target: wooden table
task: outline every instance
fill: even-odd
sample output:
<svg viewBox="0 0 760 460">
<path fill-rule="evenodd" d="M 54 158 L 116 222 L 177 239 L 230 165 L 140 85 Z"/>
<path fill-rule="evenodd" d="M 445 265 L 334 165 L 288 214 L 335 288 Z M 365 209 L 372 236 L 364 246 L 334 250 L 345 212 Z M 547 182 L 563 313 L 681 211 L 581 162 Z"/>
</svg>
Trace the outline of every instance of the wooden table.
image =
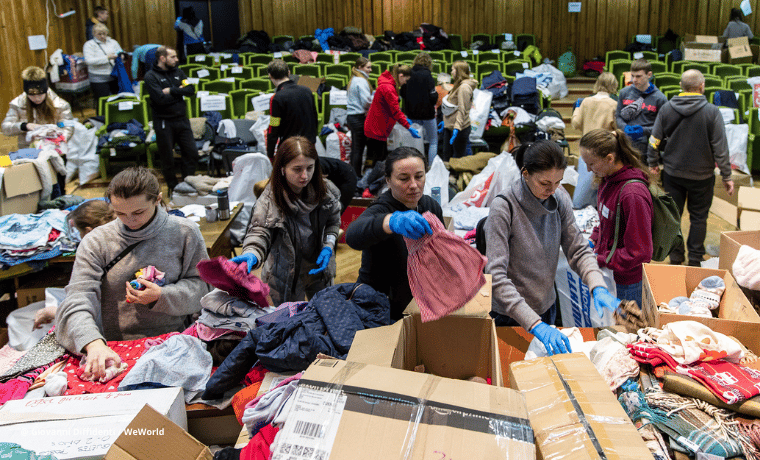
<svg viewBox="0 0 760 460">
<path fill-rule="evenodd" d="M 207 222 L 204 216 L 200 219 L 199 226 L 207 248 L 210 259 L 211 258 L 222 256 L 229 258 L 233 255 L 233 247 L 230 241 L 230 230 L 232 222 L 236 219 L 243 207 L 243 203 L 239 203 L 234 209 L 230 210 L 230 219 L 224 220 L 218 220 L 212 223 Z"/>
</svg>

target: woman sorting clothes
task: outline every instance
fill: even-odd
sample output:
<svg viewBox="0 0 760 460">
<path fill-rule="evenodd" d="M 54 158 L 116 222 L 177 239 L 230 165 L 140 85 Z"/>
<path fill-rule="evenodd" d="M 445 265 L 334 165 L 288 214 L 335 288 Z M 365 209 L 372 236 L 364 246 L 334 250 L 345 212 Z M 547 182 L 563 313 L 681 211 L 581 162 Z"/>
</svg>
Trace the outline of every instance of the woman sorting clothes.
<svg viewBox="0 0 760 460">
<path fill-rule="evenodd" d="M 208 258 L 205 243 L 196 224 L 187 219 L 168 215 L 161 203 L 160 185 L 156 176 L 143 167 L 131 167 L 117 174 L 110 183 L 106 192 L 117 219 L 94 229 L 84 237 L 78 248 L 70 281 L 66 289 L 66 297 L 56 312 L 56 338 L 65 348 L 74 353 L 84 353 L 88 356 L 85 372 L 100 378 L 111 361 L 118 367 L 121 363 L 119 356 L 106 345 L 106 341 L 135 339 L 155 336 L 174 331 L 181 331 L 185 326 L 185 317 L 200 311 L 200 299 L 210 290 L 208 285 L 200 279 L 196 266 L 199 261 Z M 141 286 L 138 290 L 129 284 L 135 279 L 135 273 L 148 266 L 153 266 L 164 274 L 161 282 L 136 279 Z"/>
<path fill-rule="evenodd" d="M 56 124 L 65 120 L 73 120 L 70 104 L 58 96 L 49 88 L 44 69 L 32 65 L 22 71 L 21 76 L 23 81 L 24 93 L 12 100 L 5 118 L 2 123 L 2 133 L 8 136 L 18 136 L 18 148 L 26 148 L 31 144 L 26 139 L 26 133 L 34 131 L 42 125 L 47 124 Z M 63 132 L 67 142 L 73 133 L 73 127 L 64 127 Z"/>
<path fill-rule="evenodd" d="M 522 326 L 541 341 L 549 354 L 571 352 L 569 339 L 553 326 L 556 318 L 556 297 L 554 283 L 561 245 L 571 268 L 578 273 L 593 294 L 594 304 L 601 317 L 605 308 L 613 312 L 620 303 L 607 290 L 595 257 L 586 240 L 576 226 L 570 196 L 564 189 L 558 189 L 567 164 L 561 149 L 556 143 L 550 141 L 522 144 L 515 152 L 515 160 L 522 174 L 503 195 L 492 200 L 490 213 L 485 225 L 487 265 L 486 272 L 492 274 L 493 294 L 491 315 L 498 326 Z"/>
<path fill-rule="evenodd" d="M 304 137 L 296 136 L 287 139 L 281 143 L 275 157 L 270 180 L 255 204 L 243 245 L 243 254 L 232 259 L 235 263 L 246 263 L 249 271 L 262 265 L 262 280 L 269 285 L 271 298 L 275 307 L 283 302 L 302 301 L 332 284 L 337 270 L 333 255 L 339 229 L 341 210 L 340 195 L 337 187 L 323 177 L 317 152 L 314 144 Z"/>
<path fill-rule="evenodd" d="M 418 239 L 426 234 L 432 234 L 431 227 L 421 214 L 429 210 L 443 223 L 443 219 L 441 206 L 429 196 L 423 195 L 427 162 L 424 154 L 413 148 L 399 147 L 389 154 L 385 162 L 385 176 L 389 189 L 378 197 L 346 230 L 346 242 L 351 248 L 362 251 L 362 261 L 358 279 L 358 283 L 365 283 L 389 297 L 392 321 L 400 319 L 405 308 L 412 298 L 407 271 L 407 261 L 408 253 L 404 238 Z"/>
<path fill-rule="evenodd" d="M 93 93 L 93 97 L 96 109 L 98 108 L 99 98 L 105 97 L 118 93 L 118 80 L 111 74 L 114 65 L 114 61 L 123 50 L 117 41 L 108 36 L 109 29 L 104 24 L 97 24 L 93 26 L 93 32 L 94 38 L 85 42 L 83 49 L 84 58 L 88 68 L 88 72 L 90 83 Z"/>
</svg>

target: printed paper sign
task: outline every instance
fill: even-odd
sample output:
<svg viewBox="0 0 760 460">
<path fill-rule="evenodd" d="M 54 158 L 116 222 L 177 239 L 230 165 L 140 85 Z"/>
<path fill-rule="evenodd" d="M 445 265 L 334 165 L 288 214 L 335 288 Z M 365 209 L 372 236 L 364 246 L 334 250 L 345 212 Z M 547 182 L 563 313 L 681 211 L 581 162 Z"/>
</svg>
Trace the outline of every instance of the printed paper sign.
<svg viewBox="0 0 760 460">
<path fill-rule="evenodd" d="M 205 62 L 206 58 L 206 56 L 204 55 L 196 55 L 195 57 L 195 61 L 198 62 Z"/>
<path fill-rule="evenodd" d="M 226 100 L 225 96 L 217 95 L 208 95 L 201 98 L 200 107 L 201 112 L 215 111 L 220 112 L 226 110 Z"/>
<path fill-rule="evenodd" d="M 582 2 L 568 2 L 568 12 L 573 13 L 580 13 L 581 11 L 581 6 Z"/>
<path fill-rule="evenodd" d="M 274 52 L 273 55 L 274 58 L 277 59 L 281 59 L 283 57 L 282 52 Z"/>
<path fill-rule="evenodd" d="M 196 85 L 198 84 L 200 79 L 198 78 L 191 78 L 189 77 L 185 79 L 188 84 L 192 84 Z"/>
<path fill-rule="evenodd" d="M 199 78 L 204 78 L 209 76 L 210 74 L 210 72 L 206 69 L 202 69 L 196 72 L 196 76 Z"/>
<path fill-rule="evenodd" d="M 219 66 L 221 71 L 225 71 L 229 66 L 227 64 L 223 64 Z"/>
<path fill-rule="evenodd" d="M 134 101 L 123 101 L 118 103 L 118 110 L 121 111 L 127 111 L 132 110 L 134 103 Z"/>
<path fill-rule="evenodd" d="M 460 53 L 462 57 L 466 57 L 468 56 L 468 52 L 466 51 L 461 51 L 461 53 Z"/>
<path fill-rule="evenodd" d="M 230 69 L 232 74 L 242 74 L 243 72 L 243 67 L 237 66 Z"/>
<path fill-rule="evenodd" d="M 233 83 L 235 82 L 235 78 L 233 77 L 228 77 L 220 79 L 220 81 L 230 82 Z"/>
<path fill-rule="evenodd" d="M 273 93 L 269 94 L 264 94 L 257 96 L 252 99 L 252 103 L 254 111 L 268 111 L 270 108 L 270 101 L 274 94 Z"/>
<path fill-rule="evenodd" d="M 347 105 L 347 91 L 343 90 L 333 90 L 329 92 L 330 96 L 329 100 L 331 105 Z"/>
</svg>

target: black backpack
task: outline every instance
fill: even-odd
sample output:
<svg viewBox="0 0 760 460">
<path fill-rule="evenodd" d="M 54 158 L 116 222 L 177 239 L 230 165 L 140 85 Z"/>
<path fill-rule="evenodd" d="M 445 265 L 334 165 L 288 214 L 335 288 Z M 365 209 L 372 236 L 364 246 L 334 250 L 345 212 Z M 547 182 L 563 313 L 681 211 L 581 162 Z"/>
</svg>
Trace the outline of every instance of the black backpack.
<svg viewBox="0 0 760 460">
<path fill-rule="evenodd" d="M 533 77 L 523 77 L 516 80 L 510 85 L 508 87 L 512 107 L 513 106 L 521 107 L 529 113 L 534 114 L 538 114 L 540 110 L 540 98 L 536 83 L 536 79 Z"/>
</svg>

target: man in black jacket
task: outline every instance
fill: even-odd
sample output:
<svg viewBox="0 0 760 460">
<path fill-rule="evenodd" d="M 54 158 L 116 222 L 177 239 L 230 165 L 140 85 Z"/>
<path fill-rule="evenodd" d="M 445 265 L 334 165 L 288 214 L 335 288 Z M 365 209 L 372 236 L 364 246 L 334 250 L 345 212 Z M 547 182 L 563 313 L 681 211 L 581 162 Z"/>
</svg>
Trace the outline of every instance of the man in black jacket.
<svg viewBox="0 0 760 460">
<path fill-rule="evenodd" d="M 186 106 L 183 96 L 192 96 L 195 91 L 194 87 L 185 82 L 186 75 L 177 66 L 178 60 L 176 50 L 162 46 L 156 50 L 156 61 L 151 70 L 146 73 L 144 80 L 144 84 L 150 96 L 151 107 L 153 112 L 153 122 L 164 178 L 170 191 L 178 184 L 173 163 L 173 148 L 176 142 L 179 148 L 182 159 L 181 172 L 183 178 L 194 174 L 198 163 L 198 153 L 191 127 L 186 111 Z"/>
<path fill-rule="evenodd" d="M 280 59 L 274 59 L 267 67 L 269 77 L 276 89 L 275 95 L 271 98 L 270 111 L 270 124 L 267 136 L 267 154 L 270 159 L 274 158 L 277 143 L 293 136 L 303 136 L 315 144 L 318 121 L 314 97 L 311 91 L 307 87 L 298 85 L 289 78 L 289 69 L 286 63 Z"/>
</svg>

